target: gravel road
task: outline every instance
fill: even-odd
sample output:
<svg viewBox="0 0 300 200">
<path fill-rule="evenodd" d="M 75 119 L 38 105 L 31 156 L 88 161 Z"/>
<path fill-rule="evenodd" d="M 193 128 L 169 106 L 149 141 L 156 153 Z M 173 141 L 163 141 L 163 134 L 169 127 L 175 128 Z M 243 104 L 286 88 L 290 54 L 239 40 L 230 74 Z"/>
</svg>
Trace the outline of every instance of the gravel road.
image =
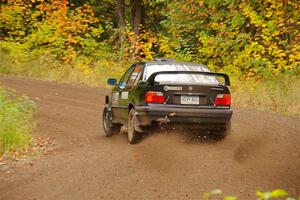
<svg viewBox="0 0 300 200">
<path fill-rule="evenodd" d="M 137 145 L 128 144 L 124 129 L 120 134 L 108 138 L 104 137 L 101 125 L 101 115 L 104 97 L 106 90 L 102 88 L 94 88 L 25 79 L 9 76 L 0 76 L 0 82 L 6 87 L 14 88 L 19 94 L 25 94 L 36 100 L 38 104 L 38 111 L 36 115 L 38 126 L 34 134 L 46 138 L 54 137 L 58 146 L 56 150 L 30 162 L 18 165 L 12 168 L 10 173 L 0 172 L 0 200 L 77 200 L 110 199 L 146 200 L 157 199 L 194 199 L 201 199 L 204 192 L 219 188 L 229 195 L 235 195 L 242 199 L 255 199 L 255 191 L 260 190 L 265 191 L 280 188 L 287 190 L 290 194 L 300 196 L 300 119 L 280 116 L 282 115 L 234 108 L 234 112 L 231 135 L 220 141 L 195 136 L 196 131 L 175 131 L 167 133 L 155 133 L 148 135 Z"/>
</svg>

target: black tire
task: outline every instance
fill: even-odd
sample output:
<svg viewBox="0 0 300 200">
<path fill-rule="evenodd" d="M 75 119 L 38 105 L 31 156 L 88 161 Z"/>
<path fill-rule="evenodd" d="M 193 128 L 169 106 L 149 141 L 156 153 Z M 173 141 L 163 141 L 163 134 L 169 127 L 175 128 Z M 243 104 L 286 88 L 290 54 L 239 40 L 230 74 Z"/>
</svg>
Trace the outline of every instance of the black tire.
<svg viewBox="0 0 300 200">
<path fill-rule="evenodd" d="M 122 125 L 112 123 L 112 114 L 108 106 L 106 105 L 103 111 L 102 122 L 104 133 L 106 137 L 109 137 L 120 132 L 121 126 Z"/>
<path fill-rule="evenodd" d="M 136 144 L 139 140 L 141 136 L 141 133 L 137 132 L 135 128 L 136 124 L 136 120 L 135 111 L 134 109 L 131 109 L 128 116 L 128 127 L 127 125 L 128 133 L 128 140 L 130 144 Z"/>
</svg>

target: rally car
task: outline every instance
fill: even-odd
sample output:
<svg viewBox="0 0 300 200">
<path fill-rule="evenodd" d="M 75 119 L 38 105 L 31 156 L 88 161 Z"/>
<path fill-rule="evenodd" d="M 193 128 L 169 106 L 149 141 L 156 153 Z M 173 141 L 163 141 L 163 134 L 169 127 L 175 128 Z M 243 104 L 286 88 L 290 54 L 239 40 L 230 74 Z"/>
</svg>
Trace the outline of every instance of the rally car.
<svg viewBox="0 0 300 200">
<path fill-rule="evenodd" d="M 122 125 L 127 126 L 129 143 L 133 144 L 138 142 L 143 132 L 147 131 L 149 127 L 166 126 L 174 124 L 187 124 L 223 137 L 227 135 L 230 131 L 230 127 L 232 114 L 231 105 L 231 97 L 229 89 L 230 81 L 228 75 L 221 73 L 217 73 L 211 72 L 206 65 L 174 61 L 170 59 L 156 59 L 153 61 L 145 62 L 141 62 L 134 64 L 127 70 L 119 81 L 113 78 L 108 79 L 108 84 L 113 86 L 111 93 L 105 97 L 105 104 L 103 112 L 103 127 L 106 136 L 110 136 L 120 131 Z"/>
</svg>

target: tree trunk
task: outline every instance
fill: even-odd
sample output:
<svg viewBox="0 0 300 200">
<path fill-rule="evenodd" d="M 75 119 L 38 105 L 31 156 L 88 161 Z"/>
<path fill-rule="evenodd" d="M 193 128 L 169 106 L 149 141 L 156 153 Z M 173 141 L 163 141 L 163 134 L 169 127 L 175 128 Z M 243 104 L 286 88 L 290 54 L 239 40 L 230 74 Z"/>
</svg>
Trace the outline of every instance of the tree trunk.
<svg viewBox="0 0 300 200">
<path fill-rule="evenodd" d="M 142 24 L 143 18 L 142 20 L 143 15 L 143 11 L 142 0 L 131 0 L 131 23 L 133 32 L 137 35 L 139 35 L 139 29 Z"/>
<path fill-rule="evenodd" d="M 118 20 L 119 34 L 120 52 L 120 58 L 118 59 L 122 60 L 123 56 L 124 46 L 125 34 L 124 36 L 125 24 L 125 4 L 124 0 L 117 0 L 117 14 Z"/>
<path fill-rule="evenodd" d="M 119 29 L 123 31 L 125 28 L 125 4 L 124 0 L 117 0 L 117 7 L 118 23 Z"/>
</svg>

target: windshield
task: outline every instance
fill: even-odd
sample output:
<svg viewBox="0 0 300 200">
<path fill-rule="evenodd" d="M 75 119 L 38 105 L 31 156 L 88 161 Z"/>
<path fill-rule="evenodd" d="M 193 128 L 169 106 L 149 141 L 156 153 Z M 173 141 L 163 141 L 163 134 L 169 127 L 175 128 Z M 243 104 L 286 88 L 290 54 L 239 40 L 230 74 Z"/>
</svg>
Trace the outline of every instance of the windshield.
<svg viewBox="0 0 300 200">
<path fill-rule="evenodd" d="M 164 84 L 190 84 L 188 85 L 195 84 L 204 84 L 215 85 L 219 84 L 218 80 L 213 76 L 204 75 L 192 74 L 161 74 L 156 76 L 155 81 Z M 207 67 L 200 65 L 191 65 L 179 64 L 175 63 L 177 64 L 154 65 L 150 65 L 145 67 L 144 73 L 143 80 L 147 80 L 153 73 L 163 71 L 194 71 L 209 72 L 209 70 Z"/>
</svg>

